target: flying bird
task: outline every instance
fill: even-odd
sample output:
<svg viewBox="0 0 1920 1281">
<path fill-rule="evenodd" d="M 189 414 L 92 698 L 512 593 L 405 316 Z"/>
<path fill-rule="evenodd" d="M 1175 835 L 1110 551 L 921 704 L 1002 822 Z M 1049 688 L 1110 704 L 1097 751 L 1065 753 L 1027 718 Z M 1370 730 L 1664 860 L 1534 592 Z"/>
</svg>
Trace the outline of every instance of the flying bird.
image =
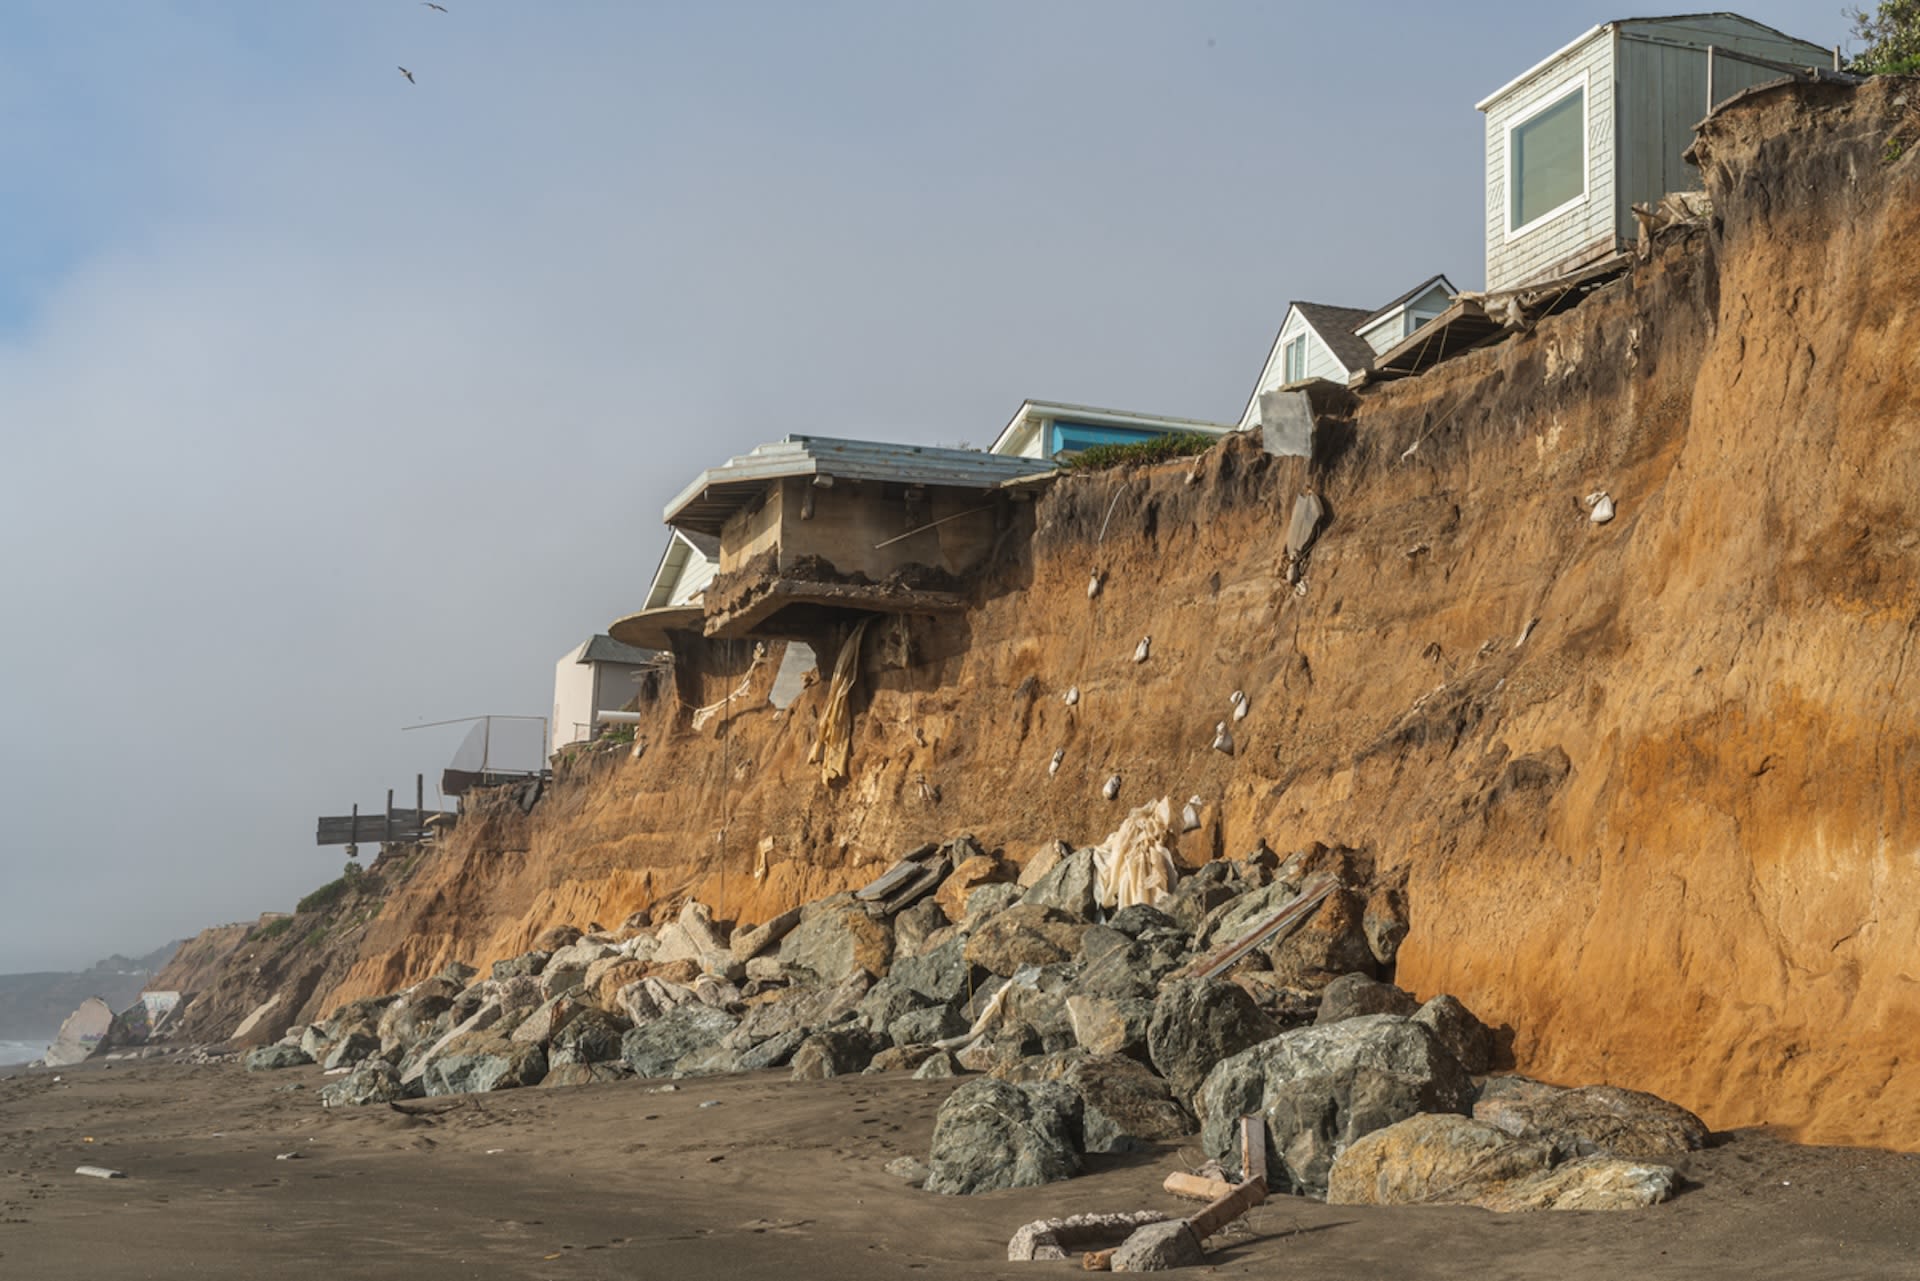
<svg viewBox="0 0 1920 1281">
<path fill-rule="evenodd" d="M 421 0 L 422 6 L 444 13 L 450 12 L 446 7 L 431 0 Z"/>
<path fill-rule="evenodd" d="M 412 72 L 403 66 L 397 68 L 404 77 L 408 80 L 410 84 L 417 83 Z"/>
</svg>

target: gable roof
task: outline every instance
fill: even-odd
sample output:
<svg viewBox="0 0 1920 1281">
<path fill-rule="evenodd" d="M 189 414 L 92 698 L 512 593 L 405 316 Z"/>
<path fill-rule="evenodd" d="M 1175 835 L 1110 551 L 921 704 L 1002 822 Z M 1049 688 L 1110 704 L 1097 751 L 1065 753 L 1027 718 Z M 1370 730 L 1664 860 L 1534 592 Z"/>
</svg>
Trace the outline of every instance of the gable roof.
<svg viewBox="0 0 1920 1281">
<path fill-rule="evenodd" d="M 1443 285 L 1450 297 L 1459 293 L 1442 272 L 1436 274 L 1364 317 L 1352 327 L 1356 332 L 1411 302 L 1430 290 L 1436 284 Z"/>
<path fill-rule="evenodd" d="M 824 476 L 834 479 L 879 481 L 922 486 L 988 490 L 1012 480 L 1055 470 L 1053 461 L 938 447 L 796 435 L 765 445 L 703 472 L 671 501 L 663 514 L 666 523 L 682 530 L 718 535 L 729 517 L 758 499 L 770 483 L 787 477 Z"/>
<path fill-rule="evenodd" d="M 1351 372 L 1359 372 L 1370 367 L 1375 354 L 1371 346 L 1354 331 L 1368 317 L 1368 313 L 1361 309 L 1298 301 L 1293 301 L 1290 309 L 1297 310 L 1334 355 Z"/>
<path fill-rule="evenodd" d="M 599 634 L 591 638 L 583 647 L 577 660 L 579 664 L 610 663 L 641 665 L 654 661 L 658 656 L 655 651 L 636 647 L 620 642 L 605 634 Z"/>
<path fill-rule="evenodd" d="M 716 566 L 720 553 L 718 536 L 701 531 L 671 528 L 669 539 L 649 589 L 643 609 L 653 609 L 667 606 L 683 577 L 690 561 L 696 556 Z"/>
</svg>

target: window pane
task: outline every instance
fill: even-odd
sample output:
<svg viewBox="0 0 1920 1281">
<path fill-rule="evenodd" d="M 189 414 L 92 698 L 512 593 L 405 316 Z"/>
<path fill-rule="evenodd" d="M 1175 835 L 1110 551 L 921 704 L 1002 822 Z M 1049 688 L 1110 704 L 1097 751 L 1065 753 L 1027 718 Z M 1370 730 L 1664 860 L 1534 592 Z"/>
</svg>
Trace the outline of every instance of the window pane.
<svg viewBox="0 0 1920 1281">
<path fill-rule="evenodd" d="M 1306 336 L 1302 335 L 1290 340 L 1285 349 L 1284 358 L 1284 380 L 1289 383 L 1300 381 L 1304 376 Z"/>
<path fill-rule="evenodd" d="M 1578 90 L 1513 129 L 1511 136 L 1511 229 L 1518 229 L 1551 210 L 1584 194 L 1585 182 L 1584 90 Z"/>
</svg>

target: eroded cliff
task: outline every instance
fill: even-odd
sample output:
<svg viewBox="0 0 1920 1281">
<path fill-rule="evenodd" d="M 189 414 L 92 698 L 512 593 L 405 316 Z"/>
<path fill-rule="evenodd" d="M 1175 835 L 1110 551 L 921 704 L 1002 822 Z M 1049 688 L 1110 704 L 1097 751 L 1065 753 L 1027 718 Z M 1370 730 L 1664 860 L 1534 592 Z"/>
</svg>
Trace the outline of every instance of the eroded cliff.
<svg viewBox="0 0 1920 1281">
<path fill-rule="evenodd" d="M 1404 883 L 1411 928 L 1396 979 L 1422 996 L 1445 989 L 1512 1033 L 1517 1068 L 1552 1081 L 1609 1081 L 1675 1098 L 1720 1127 L 1773 1122 L 1809 1140 L 1920 1147 L 1919 985 L 1909 946 L 1920 929 L 1920 751 L 1908 661 L 1920 608 L 1916 375 L 1920 373 L 1920 128 L 1899 82 L 1778 90 L 1720 113 L 1699 140 L 1715 220 L 1668 236 L 1630 275 L 1528 333 L 1360 395 L 1349 417 L 1323 422 L 1314 460 L 1277 459 L 1239 438 L 1190 463 L 1065 478 L 1034 503 L 1031 539 L 1010 541 L 964 617 L 877 629 L 865 652 L 849 781 L 828 787 L 806 759 L 825 700 L 823 681 L 782 712 L 765 701 L 777 653 L 755 666 L 746 645 L 680 652 L 676 690 L 652 704 L 638 732 L 647 748 L 578 764 L 527 817 L 505 803 L 482 809 L 412 868 L 390 874 L 385 906 L 334 948 L 295 1003 L 304 1016 L 423 977 L 453 959 L 479 964 L 523 950 L 549 924 L 616 924 L 635 908 L 694 896 L 745 921 L 868 879 L 906 847 L 966 830 L 1017 859 L 1053 838 L 1089 844 L 1111 832 L 1127 804 L 1163 794 L 1207 800 L 1207 825 L 1186 838 L 1183 860 L 1324 841 L 1368 852 L 1380 879 Z M 1287 512 L 1312 487 L 1330 515 L 1297 590 L 1282 575 Z M 1252 701 L 1230 756 L 1210 747 L 1236 688 Z M 1618 515 L 1594 524 L 1581 497 L 1609 492 Z M 695 730 L 687 708 L 712 702 L 745 691 Z"/>
</svg>

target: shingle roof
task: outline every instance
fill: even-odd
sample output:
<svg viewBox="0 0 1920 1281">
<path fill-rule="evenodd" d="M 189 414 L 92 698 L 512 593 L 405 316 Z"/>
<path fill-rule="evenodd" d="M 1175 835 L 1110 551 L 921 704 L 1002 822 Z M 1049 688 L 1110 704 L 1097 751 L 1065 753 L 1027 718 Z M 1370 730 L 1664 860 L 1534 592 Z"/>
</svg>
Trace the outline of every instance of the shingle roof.
<svg viewBox="0 0 1920 1281">
<path fill-rule="evenodd" d="M 601 634 L 593 637 L 587 644 L 576 661 L 583 664 L 607 662 L 639 665 L 653 662 L 658 656 L 656 651 L 635 647 L 616 640 L 607 635 Z"/>
<path fill-rule="evenodd" d="M 1361 309 L 1297 301 L 1290 305 L 1297 309 L 1339 361 L 1352 373 L 1370 368 L 1375 353 L 1370 345 L 1353 331 L 1369 314 Z"/>
<path fill-rule="evenodd" d="M 1353 327 L 1356 331 L 1411 301 L 1428 290 L 1437 283 L 1445 284 L 1450 295 L 1456 292 L 1443 273 L 1437 273 L 1364 317 Z"/>
</svg>

